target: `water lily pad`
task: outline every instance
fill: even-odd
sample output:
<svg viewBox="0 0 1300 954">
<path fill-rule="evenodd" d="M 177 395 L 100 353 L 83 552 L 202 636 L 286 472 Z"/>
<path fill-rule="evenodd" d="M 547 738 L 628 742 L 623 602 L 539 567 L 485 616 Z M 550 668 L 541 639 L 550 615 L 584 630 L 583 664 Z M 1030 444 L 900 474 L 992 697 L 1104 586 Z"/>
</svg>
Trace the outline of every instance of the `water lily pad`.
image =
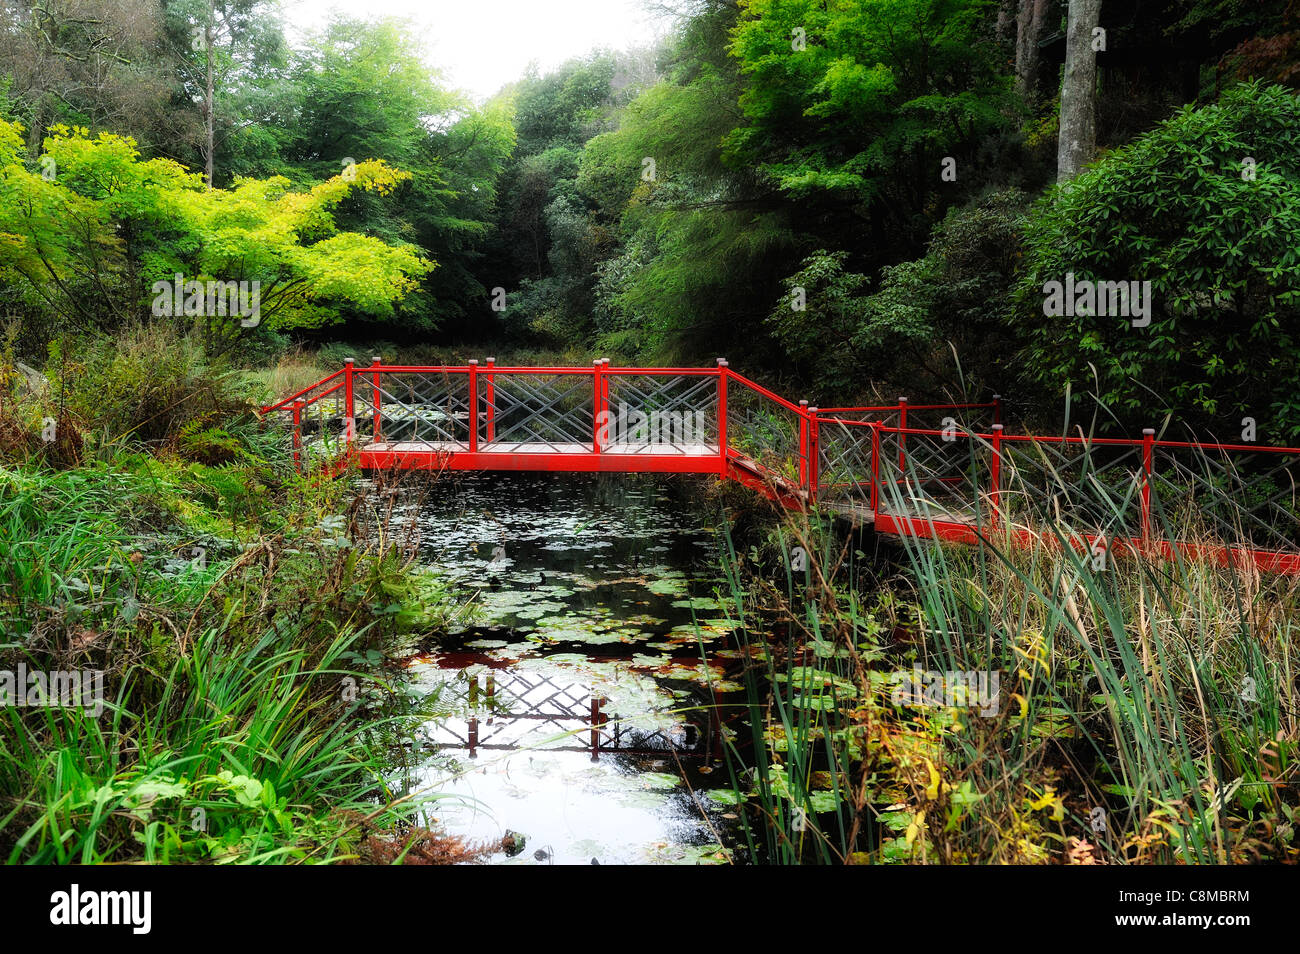
<svg viewBox="0 0 1300 954">
<path fill-rule="evenodd" d="M 714 597 L 697 597 L 689 599 L 673 601 L 671 605 L 678 608 L 704 610 L 714 610 L 719 609 L 721 604 Z"/>
<path fill-rule="evenodd" d="M 742 804 L 745 800 L 745 795 L 732 789 L 709 789 L 704 792 L 708 797 L 712 801 L 722 805 L 735 805 Z"/>
</svg>

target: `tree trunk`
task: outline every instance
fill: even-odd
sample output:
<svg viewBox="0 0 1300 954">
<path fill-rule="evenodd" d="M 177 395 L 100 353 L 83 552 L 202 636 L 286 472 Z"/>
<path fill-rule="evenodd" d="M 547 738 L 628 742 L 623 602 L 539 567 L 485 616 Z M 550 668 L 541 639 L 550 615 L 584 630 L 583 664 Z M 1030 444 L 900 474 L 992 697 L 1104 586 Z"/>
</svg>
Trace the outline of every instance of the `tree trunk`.
<svg viewBox="0 0 1300 954">
<path fill-rule="evenodd" d="M 28 132 L 27 145 L 28 155 L 34 157 L 39 156 L 42 148 L 47 118 L 53 112 L 49 107 L 49 94 L 43 94 L 33 104 Z"/>
<path fill-rule="evenodd" d="M 1096 149 L 1096 98 L 1097 54 L 1093 46 L 1095 29 L 1098 25 L 1102 0 L 1069 0 L 1065 69 L 1061 89 L 1060 125 L 1058 145 L 1058 183 L 1067 181 L 1075 176 L 1094 158 Z"/>
<path fill-rule="evenodd" d="M 214 69 L 213 32 L 212 25 L 215 18 L 215 3 L 211 10 L 205 30 L 206 76 L 205 107 L 205 167 L 206 183 L 209 190 L 213 188 L 214 168 L 215 111 L 214 106 Z"/>
<path fill-rule="evenodd" d="M 1055 0 L 1018 0 L 1018 8 L 1016 16 L 1016 58 L 1015 69 L 1017 90 L 1024 101 L 1032 104 L 1038 93 L 1039 45 L 1046 30 L 1049 15 L 1055 7 Z"/>
</svg>

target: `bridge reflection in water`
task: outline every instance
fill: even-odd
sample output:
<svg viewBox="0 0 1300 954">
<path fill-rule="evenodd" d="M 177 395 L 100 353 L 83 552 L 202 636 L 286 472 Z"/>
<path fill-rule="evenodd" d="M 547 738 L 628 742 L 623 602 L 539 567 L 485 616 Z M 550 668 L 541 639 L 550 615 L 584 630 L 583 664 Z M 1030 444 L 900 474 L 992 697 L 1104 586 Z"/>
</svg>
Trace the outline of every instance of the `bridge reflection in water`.
<svg viewBox="0 0 1300 954">
<path fill-rule="evenodd" d="M 443 683 L 442 703 L 457 714 L 438 724 L 429 738 L 441 747 L 465 750 L 472 759 L 481 751 L 544 750 L 550 752 L 585 752 L 596 762 L 602 754 L 636 755 L 721 760 L 723 756 L 720 721 L 713 705 L 687 706 L 688 711 L 619 712 L 620 704 L 610 699 L 607 690 L 595 688 L 595 679 L 575 670 L 571 675 L 563 669 L 460 668 L 464 660 L 441 664 L 458 672 Z"/>
<path fill-rule="evenodd" d="M 734 798 L 724 760 L 721 731 L 742 740 L 746 734 L 738 724 L 721 728 L 715 712 L 743 717 L 743 706 L 731 707 L 725 694 L 715 698 L 684 659 L 653 669 L 628 660 L 580 658 L 573 654 L 505 660 L 491 653 L 454 652 L 415 659 L 408 668 L 416 688 L 435 691 L 442 715 L 426 724 L 425 738 L 439 747 L 434 758 L 420 762 L 406 783 L 410 789 L 438 793 L 430 822 L 475 844 L 496 844 L 513 834 L 515 846 L 526 840 L 526 850 L 493 858 L 509 864 L 718 863 L 724 844 L 736 844 Z"/>
</svg>

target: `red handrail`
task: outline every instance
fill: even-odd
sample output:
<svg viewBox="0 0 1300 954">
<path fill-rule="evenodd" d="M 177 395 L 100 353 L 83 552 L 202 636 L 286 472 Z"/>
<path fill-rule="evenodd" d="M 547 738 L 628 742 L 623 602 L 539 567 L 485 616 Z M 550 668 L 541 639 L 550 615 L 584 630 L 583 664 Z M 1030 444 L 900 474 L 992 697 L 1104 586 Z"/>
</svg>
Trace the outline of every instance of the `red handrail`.
<svg viewBox="0 0 1300 954">
<path fill-rule="evenodd" d="M 297 392 L 275 404 L 262 407 L 260 412 L 263 416 L 272 411 L 286 409 L 292 407 L 292 402 L 318 387 L 345 373 L 345 368 Z"/>
</svg>

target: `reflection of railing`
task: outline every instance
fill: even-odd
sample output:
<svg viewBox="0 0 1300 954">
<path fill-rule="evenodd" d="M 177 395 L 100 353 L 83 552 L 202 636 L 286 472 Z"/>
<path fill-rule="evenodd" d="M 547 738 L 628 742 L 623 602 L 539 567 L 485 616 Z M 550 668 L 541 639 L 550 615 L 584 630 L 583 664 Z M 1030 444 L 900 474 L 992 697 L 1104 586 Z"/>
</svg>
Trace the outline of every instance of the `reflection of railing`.
<svg viewBox="0 0 1300 954">
<path fill-rule="evenodd" d="M 672 728 L 637 726 L 637 719 L 610 709 L 610 701 L 583 682 L 562 681 L 537 671 L 490 669 L 483 673 L 463 672 L 450 684 L 453 707 L 460 717 L 441 721 L 435 741 L 445 747 L 466 749 L 472 759 L 482 750 L 536 749 L 590 753 L 593 762 L 602 754 L 674 755 L 688 758 L 721 757 L 721 737 L 711 710 L 703 711 L 694 720 L 674 719 Z"/>
</svg>

